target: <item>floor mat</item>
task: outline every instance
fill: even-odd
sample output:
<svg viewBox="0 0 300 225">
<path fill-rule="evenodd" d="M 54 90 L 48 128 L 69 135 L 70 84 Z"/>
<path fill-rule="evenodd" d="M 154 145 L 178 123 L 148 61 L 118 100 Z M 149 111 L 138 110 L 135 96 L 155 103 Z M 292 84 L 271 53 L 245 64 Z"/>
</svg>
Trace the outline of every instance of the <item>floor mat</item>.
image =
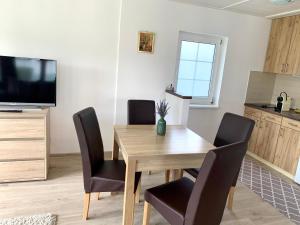
<svg viewBox="0 0 300 225">
<path fill-rule="evenodd" d="M 274 174 L 266 167 L 265 167 L 255 160 L 249 157 L 246 157 L 243 162 L 241 169 L 239 178 L 240 182 L 247 186 L 254 192 L 260 196 L 265 201 L 271 204 L 283 214 L 289 218 L 290 220 L 298 225 L 300 225 L 300 187 L 295 184 L 291 184 Z"/>
<path fill-rule="evenodd" d="M 43 214 L 41 215 L 25 216 L 13 218 L 5 219 L 0 219 L 0 225 L 55 225 L 56 223 L 56 216 L 49 214 Z"/>
</svg>

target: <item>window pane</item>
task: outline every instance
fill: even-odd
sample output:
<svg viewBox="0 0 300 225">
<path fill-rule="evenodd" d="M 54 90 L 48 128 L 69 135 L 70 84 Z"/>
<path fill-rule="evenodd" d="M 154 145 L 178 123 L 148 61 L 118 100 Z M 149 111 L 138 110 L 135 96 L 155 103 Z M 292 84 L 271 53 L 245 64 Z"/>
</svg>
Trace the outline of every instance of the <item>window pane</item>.
<svg viewBox="0 0 300 225">
<path fill-rule="evenodd" d="M 179 74 L 178 72 L 179 78 L 192 79 L 194 78 L 196 62 L 190 61 L 186 61 L 182 60 L 180 61 L 179 70 Z"/>
<path fill-rule="evenodd" d="M 185 41 L 182 41 L 181 44 L 181 52 L 180 59 L 193 60 L 195 61 L 197 59 L 198 43 Z"/>
<path fill-rule="evenodd" d="M 198 97 L 208 97 L 209 95 L 209 90 L 210 82 L 208 81 L 194 81 L 193 96 Z"/>
<path fill-rule="evenodd" d="M 212 63 L 201 62 L 197 62 L 196 74 L 195 79 L 203 80 L 205 81 L 209 81 L 211 80 L 212 68 Z"/>
<path fill-rule="evenodd" d="M 188 96 L 192 96 L 193 84 L 193 80 L 185 80 L 179 79 L 177 85 L 177 92 L 180 94 Z"/>
<path fill-rule="evenodd" d="M 215 45 L 209 44 L 199 43 L 198 57 L 198 61 L 213 62 L 214 58 L 215 49 Z"/>
</svg>

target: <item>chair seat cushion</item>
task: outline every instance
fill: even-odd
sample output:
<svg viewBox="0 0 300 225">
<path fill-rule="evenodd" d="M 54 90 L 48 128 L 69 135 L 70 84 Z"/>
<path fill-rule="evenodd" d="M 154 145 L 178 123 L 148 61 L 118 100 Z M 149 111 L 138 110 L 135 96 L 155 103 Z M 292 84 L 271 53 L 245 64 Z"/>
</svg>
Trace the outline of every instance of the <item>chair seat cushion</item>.
<svg viewBox="0 0 300 225">
<path fill-rule="evenodd" d="M 124 191 L 125 180 L 126 166 L 125 162 L 122 160 L 104 160 L 99 166 L 95 173 L 91 178 L 91 188 L 92 192 L 120 192 Z M 135 180 L 135 191 L 141 176 L 141 173 L 136 173 Z"/>
<path fill-rule="evenodd" d="M 197 178 L 200 170 L 200 168 L 191 168 L 189 169 L 185 169 L 186 172 L 195 178 Z"/>
<path fill-rule="evenodd" d="M 178 180 L 149 189 L 145 191 L 145 200 L 150 203 L 153 207 L 161 213 L 170 224 L 175 225 L 182 225 L 184 221 L 184 218 L 189 199 L 194 185 L 194 182 L 189 179 L 185 177 Z"/>
</svg>

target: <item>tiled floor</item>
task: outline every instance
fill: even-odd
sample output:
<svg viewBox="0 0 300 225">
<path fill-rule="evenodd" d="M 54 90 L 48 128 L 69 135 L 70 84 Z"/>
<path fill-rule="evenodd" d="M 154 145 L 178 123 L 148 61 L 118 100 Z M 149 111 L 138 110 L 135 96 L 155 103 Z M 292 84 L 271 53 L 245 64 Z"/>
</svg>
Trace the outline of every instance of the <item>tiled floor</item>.
<svg viewBox="0 0 300 225">
<path fill-rule="evenodd" d="M 269 169 L 250 157 L 245 157 L 241 170 L 239 179 L 241 183 L 245 184 L 248 187 L 265 201 L 267 202 L 277 209 L 286 216 L 293 222 L 300 225 L 300 188 L 295 184 L 288 182 L 284 179 L 277 175 Z"/>
</svg>

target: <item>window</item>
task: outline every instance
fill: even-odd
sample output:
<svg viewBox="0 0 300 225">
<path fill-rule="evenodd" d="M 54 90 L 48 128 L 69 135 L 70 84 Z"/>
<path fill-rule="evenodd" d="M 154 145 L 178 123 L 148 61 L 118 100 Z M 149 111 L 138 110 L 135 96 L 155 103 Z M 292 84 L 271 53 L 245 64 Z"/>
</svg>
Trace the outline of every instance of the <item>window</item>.
<svg viewBox="0 0 300 225">
<path fill-rule="evenodd" d="M 201 35 L 183 32 L 180 32 L 179 37 L 179 45 L 177 65 L 177 74 L 176 91 L 181 94 L 187 96 L 192 96 L 193 98 L 191 103 L 199 105 L 218 105 L 218 97 L 220 88 L 221 74 L 223 70 L 223 66 L 221 66 L 222 47 L 223 41 L 220 37 L 208 35 Z"/>
</svg>

